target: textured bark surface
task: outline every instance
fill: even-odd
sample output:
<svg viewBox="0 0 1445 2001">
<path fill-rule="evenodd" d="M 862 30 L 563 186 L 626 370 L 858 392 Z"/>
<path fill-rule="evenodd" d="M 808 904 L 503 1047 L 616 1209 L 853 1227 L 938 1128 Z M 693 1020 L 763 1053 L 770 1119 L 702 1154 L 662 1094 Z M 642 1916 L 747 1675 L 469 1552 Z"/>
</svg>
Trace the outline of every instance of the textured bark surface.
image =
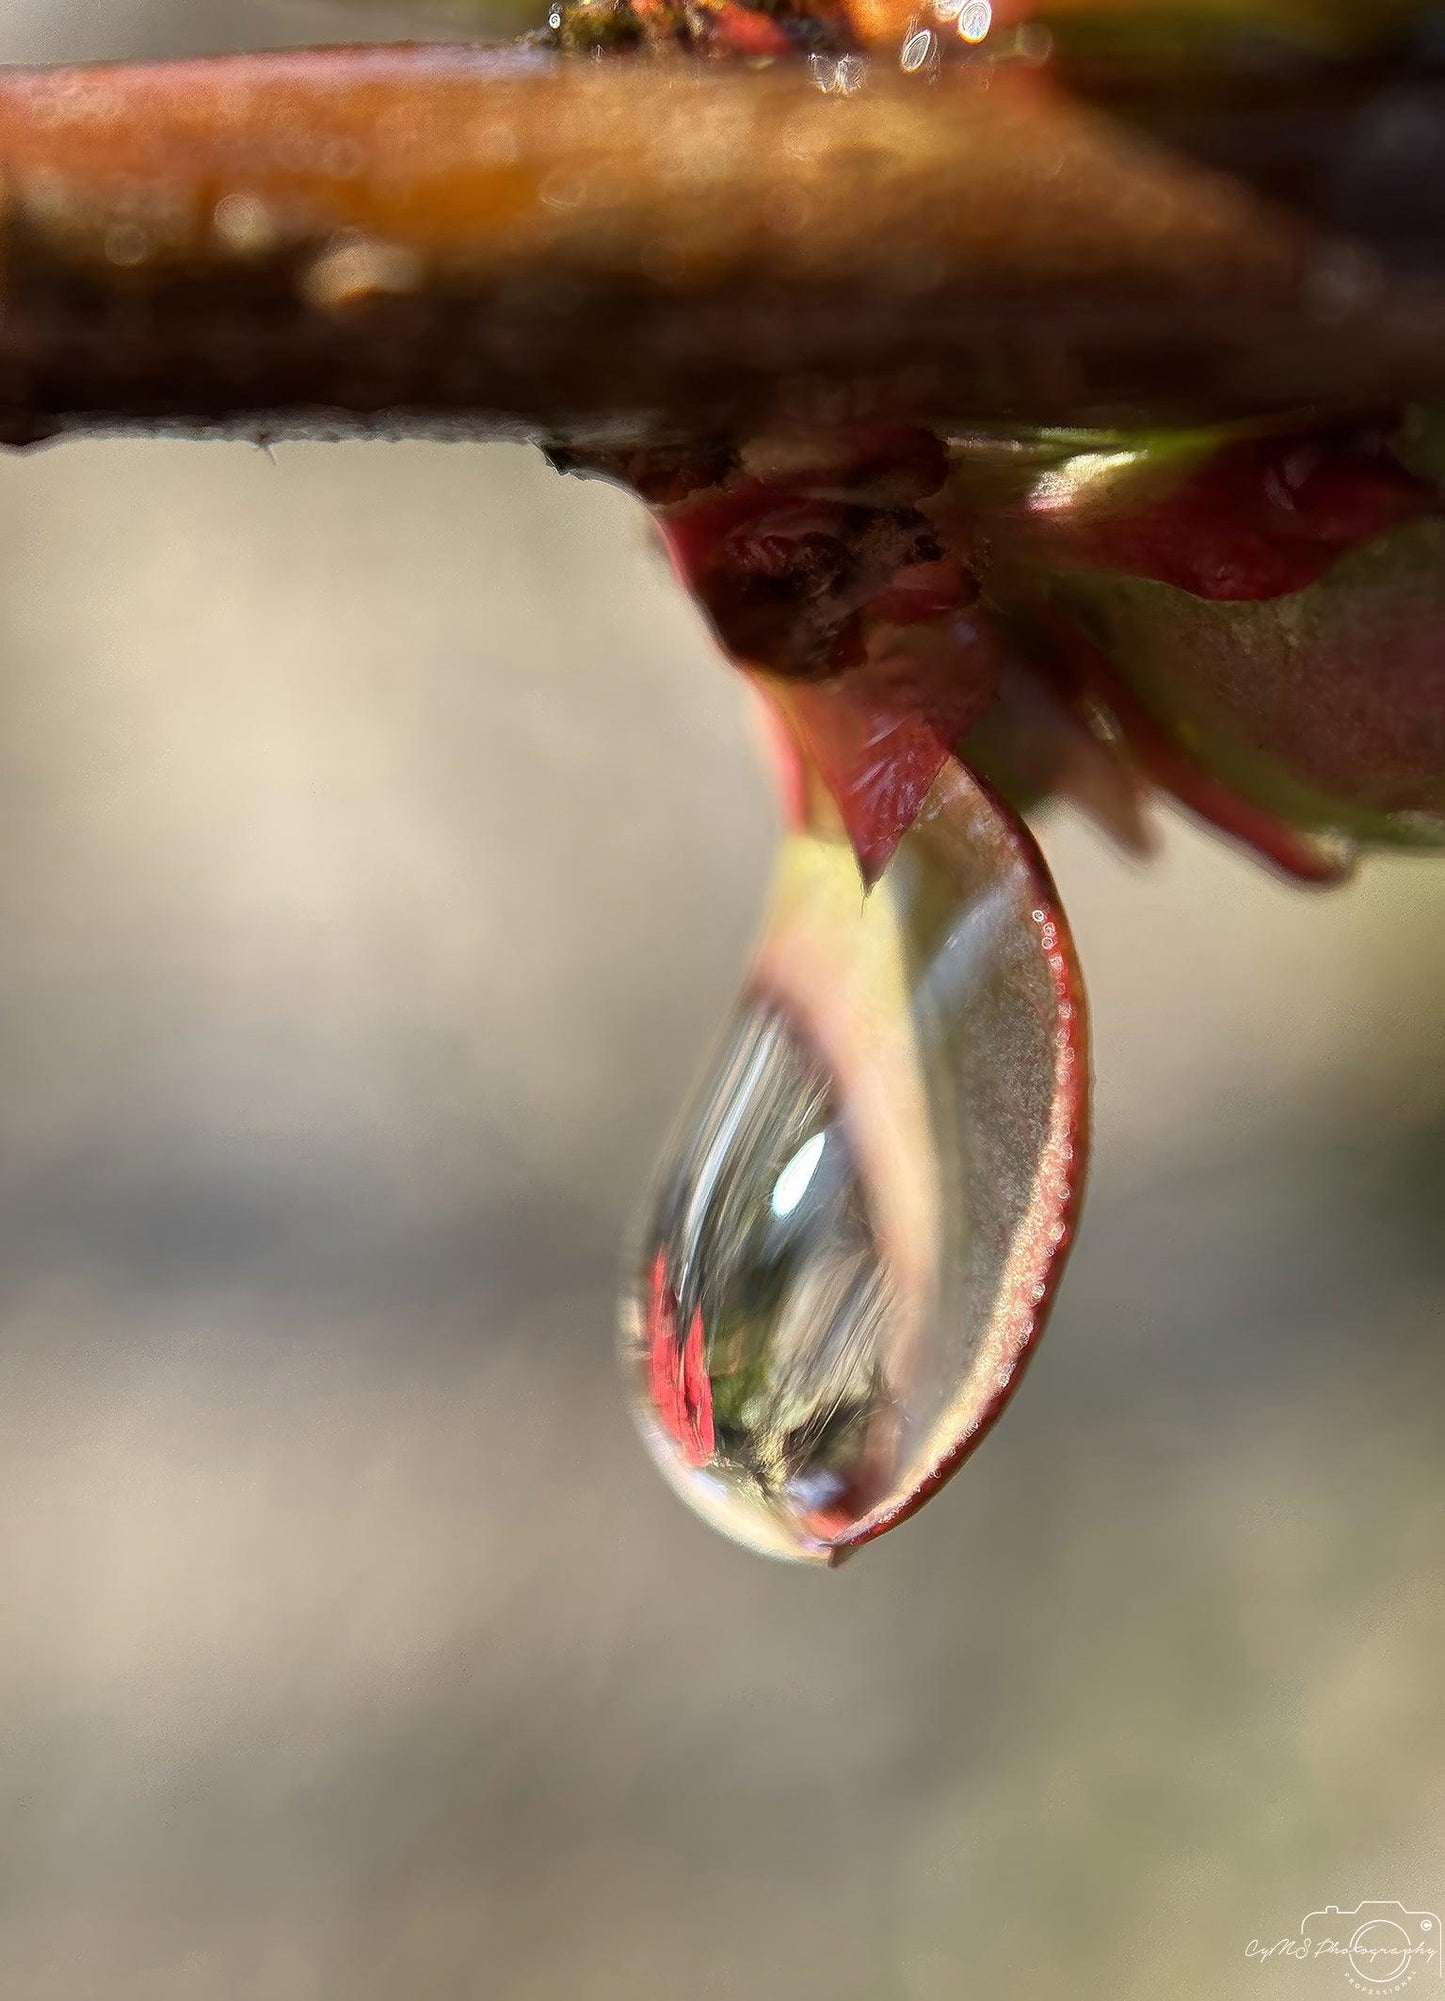
<svg viewBox="0 0 1445 2001">
<path fill-rule="evenodd" d="M 340 50 L 0 75 L 0 436 L 23 443 L 75 425 L 433 429 L 618 442 L 787 422 L 1137 419 L 1229 414 L 1316 402 L 1350 407 L 1445 397 L 1445 290 L 1426 258 L 1397 256 L 1399 201 L 1378 199 L 1357 214 L 1309 198 L 1329 148 L 1317 111 L 1280 126 L 1262 194 L 1199 156 L 1228 154 L 1229 111 L 1200 106 L 1177 147 L 1078 103 L 1034 66 L 905 77 L 878 60 L 864 89 L 823 91 L 805 66 L 561 61 L 538 53 L 431 47 Z"/>
</svg>

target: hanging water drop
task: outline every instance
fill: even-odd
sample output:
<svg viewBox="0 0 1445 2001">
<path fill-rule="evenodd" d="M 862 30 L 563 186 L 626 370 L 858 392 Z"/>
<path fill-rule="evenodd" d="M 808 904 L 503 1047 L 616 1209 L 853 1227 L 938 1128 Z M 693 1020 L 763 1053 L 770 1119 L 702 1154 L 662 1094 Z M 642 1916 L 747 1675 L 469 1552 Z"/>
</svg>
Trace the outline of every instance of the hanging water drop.
<svg viewBox="0 0 1445 2001">
<path fill-rule="evenodd" d="M 623 1361 L 643 1432 L 666 1476 L 700 1514 L 738 1541 L 770 1555 L 830 1562 L 908 1516 L 947 1477 L 1001 1409 L 1038 1332 L 1072 1232 L 1083 1172 L 1087 1081 L 1083 998 L 1063 919 L 1042 862 L 1018 820 L 950 760 L 868 896 L 843 822 L 814 772 L 792 788 L 801 821 L 783 841 L 761 943 L 706 1080 L 664 1162 L 644 1218 L 634 1283 L 623 1309 Z"/>
</svg>

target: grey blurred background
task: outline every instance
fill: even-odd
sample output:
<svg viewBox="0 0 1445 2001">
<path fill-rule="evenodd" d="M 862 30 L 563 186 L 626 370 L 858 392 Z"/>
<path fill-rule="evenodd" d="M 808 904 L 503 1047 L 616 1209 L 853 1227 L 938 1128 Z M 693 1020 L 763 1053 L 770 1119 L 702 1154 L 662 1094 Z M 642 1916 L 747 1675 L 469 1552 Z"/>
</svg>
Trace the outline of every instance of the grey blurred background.
<svg viewBox="0 0 1445 2001">
<path fill-rule="evenodd" d="M 1445 865 L 1376 860 L 1346 895 L 1290 893 L 1179 826 L 1152 871 L 1131 871 L 1062 820 L 1047 837 L 1092 979 L 1099 1134 L 1088 1223 L 1045 1349 L 1006 1423 L 934 1509 L 836 1575 L 795 1574 L 733 1551 L 687 1517 L 644 1463 L 613 1384 L 612 1300 L 619 1236 L 743 960 L 772 833 L 739 693 L 664 575 L 632 505 L 512 447 L 71 445 L 0 462 L 0 1428 L 0 1786 L 0 1996 L 27 2001 L 956 2001 L 956 1997 L 1345 1996 L 1344 1972 L 1246 1958 L 1322 1904 L 1445 1905 L 1445 1517 L 1441 1198 L 1445 1188 Z M 399 18 L 301 6 L 114 5 L 10 11 L 0 56 L 29 59 L 386 32 Z"/>
</svg>

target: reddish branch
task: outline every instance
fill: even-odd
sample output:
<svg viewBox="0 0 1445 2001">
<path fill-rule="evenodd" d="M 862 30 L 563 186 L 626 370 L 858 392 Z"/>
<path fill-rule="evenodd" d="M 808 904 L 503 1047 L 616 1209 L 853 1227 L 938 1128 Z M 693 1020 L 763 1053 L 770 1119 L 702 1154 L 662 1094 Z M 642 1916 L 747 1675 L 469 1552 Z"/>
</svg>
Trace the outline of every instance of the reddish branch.
<svg viewBox="0 0 1445 2001">
<path fill-rule="evenodd" d="M 608 440 L 720 434 L 778 421 L 1105 420 L 1122 412 L 1212 416 L 1321 402 L 1344 408 L 1445 398 L 1445 289 L 1433 272 L 1391 263 L 1390 202 L 1343 233 L 1198 160 L 1227 150 L 1230 110 L 1197 112 L 1183 151 L 1074 101 L 1037 68 L 905 77 L 880 54 L 867 87 L 849 95 L 820 90 L 802 61 L 765 68 L 642 58 L 609 62 L 434 48 L 320 51 L 130 68 L 0 73 L 0 435 L 21 442 L 87 423 L 301 429 L 342 422 Z M 1277 111 L 1308 152 L 1330 149 L 1303 97 Z"/>
</svg>

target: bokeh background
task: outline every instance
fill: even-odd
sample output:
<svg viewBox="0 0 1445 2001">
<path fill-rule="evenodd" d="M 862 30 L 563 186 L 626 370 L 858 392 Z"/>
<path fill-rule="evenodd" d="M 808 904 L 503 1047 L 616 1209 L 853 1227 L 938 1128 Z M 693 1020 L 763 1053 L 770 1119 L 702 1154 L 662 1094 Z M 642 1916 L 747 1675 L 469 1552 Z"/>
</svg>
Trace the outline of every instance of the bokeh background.
<svg viewBox="0 0 1445 2001">
<path fill-rule="evenodd" d="M 1380 859 L 1343 895 L 1288 892 L 1178 824 L 1152 870 L 1130 870 L 1066 820 L 1046 832 L 1093 985 L 1099 1133 L 1088 1223 L 1046 1345 L 1009 1419 L 935 1508 L 836 1575 L 797 1574 L 733 1551 L 687 1517 L 641 1457 L 613 1381 L 611 1300 L 628 1212 L 743 963 L 772 833 L 741 699 L 619 493 L 557 478 L 522 448 L 77 443 L 0 461 L 0 1995 L 12 2001 L 881 2001 L 1348 1995 L 1339 1967 L 1258 1966 L 1246 1954 L 1324 1904 L 1445 1905 L 1445 1480 L 1444 1476 L 1445 864 Z M 0 57 L 30 59 L 397 31 L 399 17 L 313 6 L 17 5 L 6 12 Z"/>
</svg>

